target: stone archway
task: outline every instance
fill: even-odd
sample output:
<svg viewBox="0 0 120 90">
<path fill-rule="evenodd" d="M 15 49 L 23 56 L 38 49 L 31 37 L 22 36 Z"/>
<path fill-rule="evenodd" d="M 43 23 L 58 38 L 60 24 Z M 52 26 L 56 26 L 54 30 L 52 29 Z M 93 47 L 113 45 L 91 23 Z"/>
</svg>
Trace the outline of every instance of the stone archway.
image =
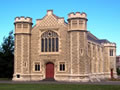
<svg viewBox="0 0 120 90">
<path fill-rule="evenodd" d="M 54 79 L 54 64 L 50 62 L 49 61 L 46 65 L 46 79 Z"/>
</svg>

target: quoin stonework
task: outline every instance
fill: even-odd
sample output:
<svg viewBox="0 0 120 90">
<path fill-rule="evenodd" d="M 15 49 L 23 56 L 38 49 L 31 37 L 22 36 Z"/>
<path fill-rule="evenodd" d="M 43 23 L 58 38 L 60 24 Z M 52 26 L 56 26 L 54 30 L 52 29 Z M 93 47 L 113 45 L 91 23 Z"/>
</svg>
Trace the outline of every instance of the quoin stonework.
<svg viewBox="0 0 120 90">
<path fill-rule="evenodd" d="M 46 79 L 53 79 L 57 81 L 83 82 L 87 82 L 89 81 L 93 82 L 112 77 L 117 77 L 116 72 L 116 44 L 109 41 L 105 39 L 99 39 L 87 30 L 87 21 L 88 21 L 86 13 L 79 13 L 81 12 L 72 13 L 68 14 L 68 19 L 66 23 L 63 17 L 59 17 L 54 14 L 53 15 L 53 10 L 48 10 L 46 15 L 41 19 L 37 19 L 36 21 L 36 25 L 32 26 L 32 18 L 28 17 L 16 17 L 14 22 L 15 28 L 15 54 L 14 71 L 13 80 L 16 81 L 38 81 Z"/>
</svg>

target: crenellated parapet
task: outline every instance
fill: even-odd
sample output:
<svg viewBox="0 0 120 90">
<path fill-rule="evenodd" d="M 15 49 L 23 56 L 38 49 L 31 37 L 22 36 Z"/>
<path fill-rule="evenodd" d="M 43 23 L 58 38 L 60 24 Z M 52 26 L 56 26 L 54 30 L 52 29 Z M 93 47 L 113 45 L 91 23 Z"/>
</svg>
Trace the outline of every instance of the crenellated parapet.
<svg viewBox="0 0 120 90">
<path fill-rule="evenodd" d="M 32 27 L 33 22 L 32 24 L 32 18 L 28 17 L 25 17 L 21 16 L 22 17 L 16 17 L 14 22 L 15 26 L 15 34 L 16 34 L 20 33 L 18 34 L 23 33 L 29 33 L 30 34 Z"/>
<path fill-rule="evenodd" d="M 87 18 L 87 14 L 83 12 L 83 13 L 78 12 L 74 13 L 73 12 L 69 14 L 68 15 L 68 25 L 69 31 L 73 30 L 71 31 L 76 30 L 87 31 L 87 23 L 88 19 Z"/>
<path fill-rule="evenodd" d="M 69 14 L 68 15 L 68 19 L 75 18 L 82 18 L 87 19 L 87 14 L 83 12 L 82 13 L 78 12 L 74 13 L 73 12 Z"/>
<path fill-rule="evenodd" d="M 16 17 L 15 19 L 15 23 L 21 22 L 32 23 L 32 18 L 28 17 L 20 16 L 22 17 Z"/>
<path fill-rule="evenodd" d="M 112 47 L 116 47 L 116 43 L 102 43 L 103 46 Z"/>
</svg>

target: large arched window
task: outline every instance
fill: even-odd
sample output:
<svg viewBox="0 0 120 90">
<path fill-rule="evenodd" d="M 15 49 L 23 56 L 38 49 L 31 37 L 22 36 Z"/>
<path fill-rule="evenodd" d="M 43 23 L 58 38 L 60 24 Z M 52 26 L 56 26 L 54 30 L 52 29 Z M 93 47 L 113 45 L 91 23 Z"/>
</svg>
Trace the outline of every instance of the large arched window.
<svg viewBox="0 0 120 90">
<path fill-rule="evenodd" d="M 58 52 L 59 50 L 59 41 L 58 34 L 50 30 L 49 30 L 45 32 L 41 35 L 41 52 Z"/>
</svg>

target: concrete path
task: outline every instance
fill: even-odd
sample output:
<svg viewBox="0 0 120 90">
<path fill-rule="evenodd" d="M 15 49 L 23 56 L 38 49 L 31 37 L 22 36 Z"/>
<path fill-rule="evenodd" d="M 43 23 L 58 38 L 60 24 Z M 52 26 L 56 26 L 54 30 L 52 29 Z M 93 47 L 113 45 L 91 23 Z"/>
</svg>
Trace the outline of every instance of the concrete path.
<svg viewBox="0 0 120 90">
<path fill-rule="evenodd" d="M 91 85 L 89 84 L 94 85 L 120 85 L 120 81 L 108 81 L 94 82 L 64 82 L 50 81 L 42 81 L 36 82 L 38 81 L 34 82 L 36 81 L 22 82 L 8 81 L 0 81 L 0 84 L 87 84 Z"/>
</svg>

